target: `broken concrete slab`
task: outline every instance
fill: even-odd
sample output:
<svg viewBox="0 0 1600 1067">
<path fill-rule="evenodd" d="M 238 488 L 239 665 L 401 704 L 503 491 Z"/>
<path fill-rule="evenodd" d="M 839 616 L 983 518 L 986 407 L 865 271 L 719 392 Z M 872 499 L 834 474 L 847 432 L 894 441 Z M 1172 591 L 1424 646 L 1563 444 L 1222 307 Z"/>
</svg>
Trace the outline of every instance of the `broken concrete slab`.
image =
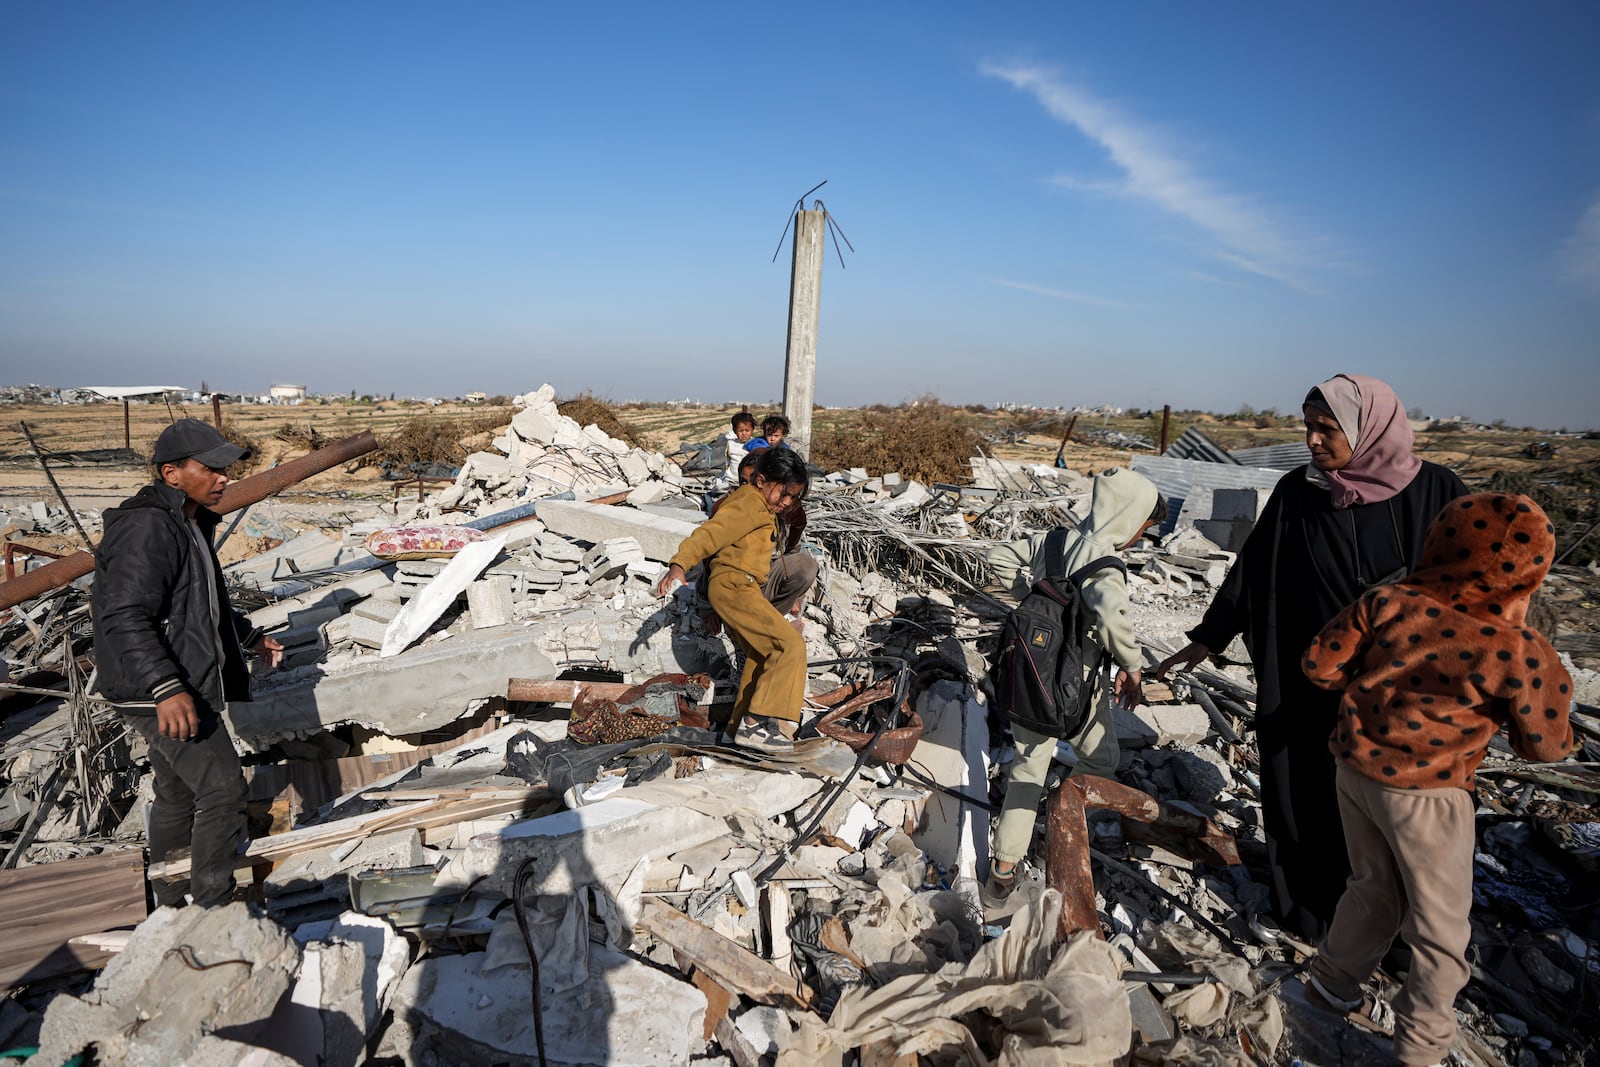
<svg viewBox="0 0 1600 1067">
<path fill-rule="evenodd" d="M 246 1062 L 293 1063 L 286 1058 L 252 1054 L 249 1045 L 284 995 L 300 962 L 300 950 L 286 932 L 269 920 L 251 916 L 248 905 L 237 903 L 218 908 L 159 909 L 143 922 L 84 997 L 60 996 L 51 1001 L 42 1025 L 40 1051 L 31 1061 L 45 1067 L 58 1067 L 93 1045 L 99 1063 L 172 1063 L 220 1067 Z"/>
<path fill-rule="evenodd" d="M 540 505 L 540 516 L 549 530 L 562 536 L 595 544 L 614 538 L 631 537 L 637 541 L 646 558 L 665 563 L 672 557 L 685 537 L 693 533 L 697 524 L 629 508 L 576 501 L 553 501 Z"/>
<path fill-rule="evenodd" d="M 1144 705 L 1131 710 L 1120 708 L 1113 708 L 1113 720 L 1119 742 L 1134 747 L 1172 744 L 1191 745 L 1205 738 L 1210 729 L 1210 720 L 1203 708 L 1194 704 L 1170 704 L 1166 705 Z"/>
<path fill-rule="evenodd" d="M 963 791 L 986 788 L 989 763 L 987 709 L 972 698 L 970 688 L 949 680 L 941 680 L 924 693 L 917 709 L 924 722 L 924 732 L 911 757 L 936 781 Z M 947 805 L 929 804 L 914 840 L 933 862 L 952 872 L 953 877 L 975 879 L 988 862 L 989 812 L 964 804 Z"/>
<path fill-rule="evenodd" d="M 293 935 L 304 951 L 291 996 L 281 1001 L 259 1040 L 299 1064 L 317 1064 L 323 1067 L 352 1067 L 363 1060 L 368 1038 L 388 1005 L 392 991 L 409 964 L 411 952 L 406 940 L 389 922 L 348 911 L 336 919 L 303 925 Z"/>
<path fill-rule="evenodd" d="M 362 840 L 352 848 L 344 844 L 295 854 L 276 865 L 266 878 L 263 891 L 268 898 L 319 890 L 323 897 L 335 898 L 347 895 L 345 880 L 341 876 L 353 871 L 371 868 L 399 868 L 416 866 L 427 862 L 420 835 L 414 828 L 373 836 Z"/>
<path fill-rule="evenodd" d="M 279 682 L 254 694 L 253 701 L 231 703 L 226 713 L 235 738 L 249 750 L 263 749 L 279 739 L 303 736 L 350 722 L 398 737 L 440 727 L 462 716 L 473 702 L 502 693 L 509 677 L 553 677 L 557 669 L 521 629 L 472 632 L 416 646 L 393 658 L 361 657 L 335 673 L 323 665 L 296 671 L 285 677 L 266 676 L 260 683 Z"/>
<path fill-rule="evenodd" d="M 530 892 L 561 894 L 584 882 L 619 883 L 641 859 L 657 859 L 725 835 L 728 815 L 745 810 L 763 821 L 792 810 L 821 789 L 820 780 L 791 773 L 777 773 L 721 767 L 687 779 L 651 781 L 578 809 L 512 824 L 497 832 L 473 837 L 464 853 L 453 859 L 441 876 L 441 884 L 465 884 L 482 875 L 489 890 L 509 891 L 510 877 L 524 858 L 535 857 L 527 885 Z"/>
<path fill-rule="evenodd" d="M 542 994 L 545 1049 L 552 1064 L 608 1064 L 612 1067 L 678 1067 L 702 1049 L 706 998 L 696 987 L 603 946 L 592 945 L 589 980 L 573 989 Z M 484 975 L 480 969 L 484 953 L 430 958 L 409 969 L 394 994 L 396 1016 L 405 1015 L 414 1033 L 411 1062 L 534 1064 L 538 1061 L 527 969 L 507 966 Z"/>
</svg>

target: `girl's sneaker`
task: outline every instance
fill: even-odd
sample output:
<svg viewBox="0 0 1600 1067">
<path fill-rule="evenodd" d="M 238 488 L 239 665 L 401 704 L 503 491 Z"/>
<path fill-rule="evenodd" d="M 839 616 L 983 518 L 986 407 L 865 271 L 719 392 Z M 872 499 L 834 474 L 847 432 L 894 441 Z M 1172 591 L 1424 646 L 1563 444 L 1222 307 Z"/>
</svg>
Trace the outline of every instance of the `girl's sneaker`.
<svg viewBox="0 0 1600 1067">
<path fill-rule="evenodd" d="M 742 721 L 734 737 L 734 743 L 739 747 L 775 754 L 791 754 L 795 748 L 793 742 L 783 734 L 774 720 L 767 718 L 755 718 L 746 716 Z"/>
<path fill-rule="evenodd" d="M 982 886 L 980 894 L 982 903 L 987 910 L 996 911 L 1005 907 L 1016 885 L 1019 864 L 1003 874 L 998 871 L 996 862 L 992 858 L 988 876 Z"/>
</svg>

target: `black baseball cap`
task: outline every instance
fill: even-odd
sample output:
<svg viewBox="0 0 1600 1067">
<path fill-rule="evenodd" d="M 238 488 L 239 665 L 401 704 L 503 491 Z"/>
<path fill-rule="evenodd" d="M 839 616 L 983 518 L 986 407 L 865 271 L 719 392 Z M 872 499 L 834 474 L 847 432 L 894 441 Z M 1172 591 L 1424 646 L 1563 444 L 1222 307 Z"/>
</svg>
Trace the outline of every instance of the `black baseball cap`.
<svg viewBox="0 0 1600 1067">
<path fill-rule="evenodd" d="M 223 469 L 251 454 L 250 450 L 230 443 L 214 426 L 193 418 L 185 418 L 176 421 L 162 431 L 156 441 L 153 457 L 154 464 L 178 463 L 188 458 L 194 458 L 207 467 Z"/>
</svg>

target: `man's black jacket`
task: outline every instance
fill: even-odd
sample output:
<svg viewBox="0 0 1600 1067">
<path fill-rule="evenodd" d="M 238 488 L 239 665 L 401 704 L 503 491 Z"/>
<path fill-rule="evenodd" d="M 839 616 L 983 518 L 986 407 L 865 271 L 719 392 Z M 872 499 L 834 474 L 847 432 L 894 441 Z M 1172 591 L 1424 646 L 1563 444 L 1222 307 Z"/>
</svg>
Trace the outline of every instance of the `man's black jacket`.
<svg viewBox="0 0 1600 1067">
<path fill-rule="evenodd" d="M 185 494 L 162 483 L 153 483 L 103 516 L 104 534 L 95 554 L 95 575 L 91 598 L 99 694 L 133 714 L 154 714 L 156 701 L 186 690 L 193 696 L 199 714 L 220 713 L 226 701 L 249 701 L 249 674 L 241 646 L 251 636 L 248 620 L 230 606 L 222 572 L 213 550 L 197 545 L 183 514 Z M 220 516 L 201 507 L 194 518 L 209 546 Z M 220 602 L 213 616 L 206 568 L 210 568 Z M 222 619 L 219 635 L 213 619 Z"/>
</svg>

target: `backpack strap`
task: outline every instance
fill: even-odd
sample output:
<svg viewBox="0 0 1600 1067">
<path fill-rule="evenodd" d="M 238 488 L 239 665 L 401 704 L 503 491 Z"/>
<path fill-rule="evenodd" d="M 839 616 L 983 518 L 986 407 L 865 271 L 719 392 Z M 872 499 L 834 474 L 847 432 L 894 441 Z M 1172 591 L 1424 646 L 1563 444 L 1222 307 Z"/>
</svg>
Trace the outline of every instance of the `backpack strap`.
<svg viewBox="0 0 1600 1067">
<path fill-rule="evenodd" d="M 1076 588 L 1088 577 L 1101 569 L 1116 569 L 1127 575 L 1127 567 L 1123 560 L 1116 556 L 1108 555 L 1093 560 L 1072 573 L 1067 579 L 1072 586 Z"/>
<path fill-rule="evenodd" d="M 1065 548 L 1068 531 L 1065 527 L 1055 527 L 1048 532 L 1041 550 L 1045 563 L 1045 578 L 1058 578 L 1063 577 Z"/>
</svg>

